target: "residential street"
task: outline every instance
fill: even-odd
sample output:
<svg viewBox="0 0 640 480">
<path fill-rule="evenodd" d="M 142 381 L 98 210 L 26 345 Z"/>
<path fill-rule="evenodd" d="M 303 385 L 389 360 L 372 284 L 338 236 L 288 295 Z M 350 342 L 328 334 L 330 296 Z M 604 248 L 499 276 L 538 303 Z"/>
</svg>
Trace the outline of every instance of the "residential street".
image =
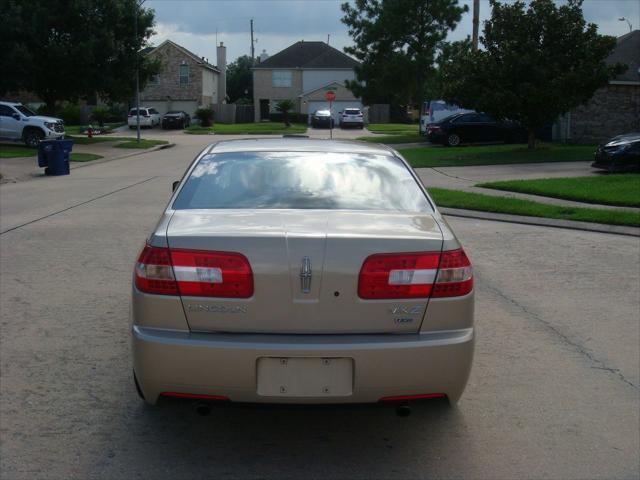
<svg viewBox="0 0 640 480">
<path fill-rule="evenodd" d="M 133 262 L 169 197 L 172 183 L 205 145 L 221 136 L 165 135 L 176 147 L 74 169 L 69 176 L 40 178 L 0 186 L 0 308 L 2 315 L 0 404 L 0 477 L 4 479 L 115 478 L 426 478 L 638 478 L 640 375 L 640 238 L 459 218 L 449 220 L 473 262 L 476 274 L 476 357 L 468 387 L 458 406 L 450 408 L 438 402 L 417 405 L 409 418 L 397 418 L 392 407 L 276 407 L 237 405 L 215 407 L 208 417 L 197 416 L 192 401 L 167 401 L 154 408 L 144 405 L 137 395 L 132 380 L 128 310 Z M 467 167 L 485 171 L 485 176 L 468 171 L 473 182 L 498 179 L 491 167 Z M 360 130 L 337 133 L 360 137 Z M 421 172 L 423 180 L 433 178 L 428 172 Z M 563 163 L 543 167 L 563 169 Z M 534 168 L 511 165 L 500 168 Z"/>
</svg>

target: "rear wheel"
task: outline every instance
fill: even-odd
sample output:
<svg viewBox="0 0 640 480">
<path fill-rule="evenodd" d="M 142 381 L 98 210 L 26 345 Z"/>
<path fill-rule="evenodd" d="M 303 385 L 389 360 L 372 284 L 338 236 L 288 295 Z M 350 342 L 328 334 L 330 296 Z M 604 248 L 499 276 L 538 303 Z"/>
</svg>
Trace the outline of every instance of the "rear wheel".
<svg viewBox="0 0 640 480">
<path fill-rule="evenodd" d="M 452 133 L 447 136 L 446 143 L 449 146 L 459 146 L 461 142 L 461 138 L 458 134 Z"/>
<path fill-rule="evenodd" d="M 24 142 L 28 147 L 33 148 L 37 148 L 40 141 L 44 138 L 44 134 L 41 130 L 32 128 L 25 133 L 24 138 Z"/>
</svg>

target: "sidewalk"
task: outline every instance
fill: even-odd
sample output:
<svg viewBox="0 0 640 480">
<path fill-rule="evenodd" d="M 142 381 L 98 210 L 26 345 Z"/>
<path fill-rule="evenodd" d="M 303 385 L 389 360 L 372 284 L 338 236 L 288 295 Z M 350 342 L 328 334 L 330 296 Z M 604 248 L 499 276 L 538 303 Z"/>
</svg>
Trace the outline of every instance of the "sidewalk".
<svg viewBox="0 0 640 480">
<path fill-rule="evenodd" d="M 37 161 L 37 153 L 34 148 L 32 156 L 24 157 L 0 158 L 0 173 L 3 175 L 0 179 L 0 184 L 22 182 L 44 177 L 44 168 L 39 167 Z M 88 153 L 102 156 L 104 158 L 85 162 L 70 162 L 70 170 L 74 169 L 140 154 L 156 150 L 160 147 L 166 148 L 172 144 L 156 146 L 148 149 L 126 149 L 113 147 L 117 141 L 110 141 L 108 142 L 89 144 L 74 144 L 72 153 Z"/>
</svg>

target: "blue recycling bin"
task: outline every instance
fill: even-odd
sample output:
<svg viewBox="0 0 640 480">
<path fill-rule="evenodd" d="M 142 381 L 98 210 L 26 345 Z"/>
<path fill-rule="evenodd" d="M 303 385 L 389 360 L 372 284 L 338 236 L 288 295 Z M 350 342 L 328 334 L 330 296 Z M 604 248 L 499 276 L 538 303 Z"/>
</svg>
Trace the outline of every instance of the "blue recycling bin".
<svg viewBox="0 0 640 480">
<path fill-rule="evenodd" d="M 38 165 L 45 168 L 45 174 L 54 176 L 57 175 L 67 175 L 70 173 L 69 164 L 69 158 L 73 145 L 73 140 L 59 140 L 45 140 L 40 142 L 38 148 Z"/>
</svg>

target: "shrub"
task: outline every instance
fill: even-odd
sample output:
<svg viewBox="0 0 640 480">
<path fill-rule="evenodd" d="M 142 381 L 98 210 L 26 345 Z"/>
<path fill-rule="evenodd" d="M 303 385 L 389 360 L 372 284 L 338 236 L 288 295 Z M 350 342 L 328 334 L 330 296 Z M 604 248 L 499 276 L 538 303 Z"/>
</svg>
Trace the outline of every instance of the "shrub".
<svg viewBox="0 0 640 480">
<path fill-rule="evenodd" d="M 214 111 L 210 108 L 199 108 L 195 111 L 194 115 L 200 122 L 201 127 L 207 127 L 212 126 L 214 117 Z"/>
<path fill-rule="evenodd" d="M 80 124 L 81 118 L 81 110 L 79 106 L 74 104 L 67 104 L 61 108 L 57 111 L 56 115 L 63 120 L 65 124 L 72 125 L 76 125 Z"/>
<path fill-rule="evenodd" d="M 91 119 L 99 124 L 100 127 L 103 127 L 105 122 L 108 121 L 111 115 L 111 112 L 109 108 L 105 106 L 96 106 L 93 110 L 91 114 Z"/>
<path fill-rule="evenodd" d="M 295 103 L 289 99 L 279 101 L 276 105 L 276 110 L 282 113 L 283 117 L 283 121 L 286 126 L 290 126 L 289 116 L 289 112 L 295 108 Z"/>
</svg>

